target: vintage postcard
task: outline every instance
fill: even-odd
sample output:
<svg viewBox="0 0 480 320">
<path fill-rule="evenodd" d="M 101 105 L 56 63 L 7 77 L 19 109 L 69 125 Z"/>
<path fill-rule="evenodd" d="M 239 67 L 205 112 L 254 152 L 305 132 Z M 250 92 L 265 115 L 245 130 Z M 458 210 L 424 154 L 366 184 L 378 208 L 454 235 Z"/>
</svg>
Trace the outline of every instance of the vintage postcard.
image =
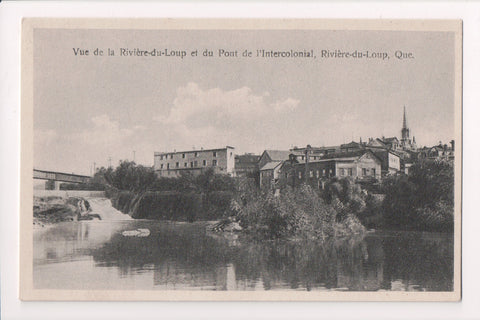
<svg viewBox="0 0 480 320">
<path fill-rule="evenodd" d="M 461 299 L 462 24 L 459 20 L 184 19 L 69 19 L 25 18 L 22 23 L 21 224 L 20 298 L 24 300 L 295 301 L 457 301 Z"/>
</svg>

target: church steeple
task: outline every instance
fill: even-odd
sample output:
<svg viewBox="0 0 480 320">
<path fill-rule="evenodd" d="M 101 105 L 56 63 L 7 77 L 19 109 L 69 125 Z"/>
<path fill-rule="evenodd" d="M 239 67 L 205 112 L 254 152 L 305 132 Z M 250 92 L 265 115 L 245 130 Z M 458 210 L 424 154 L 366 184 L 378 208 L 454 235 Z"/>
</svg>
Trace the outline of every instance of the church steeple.
<svg viewBox="0 0 480 320">
<path fill-rule="evenodd" d="M 409 143 L 410 138 L 409 137 L 409 129 L 407 126 L 406 112 L 406 108 L 404 105 L 403 122 L 403 126 L 401 131 L 402 137 L 402 139 L 401 139 L 404 145 L 407 143 Z"/>
</svg>

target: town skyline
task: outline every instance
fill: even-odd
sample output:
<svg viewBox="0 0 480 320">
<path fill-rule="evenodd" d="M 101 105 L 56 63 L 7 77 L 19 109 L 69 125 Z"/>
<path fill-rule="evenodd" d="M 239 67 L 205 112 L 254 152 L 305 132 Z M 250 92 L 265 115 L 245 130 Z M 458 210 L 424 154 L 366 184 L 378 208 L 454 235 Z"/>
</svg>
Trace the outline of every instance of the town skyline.
<svg viewBox="0 0 480 320">
<path fill-rule="evenodd" d="M 34 166 L 39 169 L 91 175 L 94 161 L 97 167 L 115 165 L 121 160 L 134 160 L 139 164 L 152 166 L 154 152 L 215 148 L 232 145 L 238 155 L 247 152 L 259 154 L 266 149 L 287 150 L 296 146 L 328 146 L 373 138 L 401 136 L 403 109 L 405 105 L 411 137 L 415 136 L 418 146 L 429 146 L 454 140 L 454 68 L 453 33 L 431 32 L 339 31 L 333 36 L 330 31 L 212 31 L 84 30 L 42 29 L 34 32 L 42 46 L 35 48 L 37 64 L 34 75 Z M 189 50 L 207 48 L 239 48 L 260 47 L 277 49 L 304 48 L 307 42 L 316 53 L 325 48 L 348 50 L 365 49 L 393 52 L 398 49 L 415 53 L 413 61 L 340 60 L 256 59 L 223 60 L 219 58 L 180 59 L 125 57 L 77 57 L 71 52 L 73 47 L 135 47 L 142 48 L 161 45 Z"/>
</svg>

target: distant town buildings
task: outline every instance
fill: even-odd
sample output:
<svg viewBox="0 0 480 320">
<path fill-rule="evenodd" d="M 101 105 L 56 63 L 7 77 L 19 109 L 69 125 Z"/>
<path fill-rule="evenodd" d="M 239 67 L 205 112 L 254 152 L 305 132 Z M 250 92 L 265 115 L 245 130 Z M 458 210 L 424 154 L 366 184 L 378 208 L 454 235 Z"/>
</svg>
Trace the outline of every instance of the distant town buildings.
<svg viewBox="0 0 480 320">
<path fill-rule="evenodd" d="M 407 123 L 406 109 L 404 106 L 402 127 L 400 131 L 402 138 L 392 137 L 370 138 L 366 141 L 353 141 L 336 146 L 320 147 L 294 147 L 289 150 L 266 150 L 260 155 L 251 154 L 235 155 L 233 147 L 228 146 L 224 148 L 204 150 L 193 150 L 178 152 L 155 153 L 154 169 L 158 176 L 167 177 L 177 177 L 183 172 L 189 172 L 197 174 L 208 168 L 214 168 L 215 172 L 240 177 L 254 177 L 263 189 L 283 184 L 295 186 L 305 182 L 322 187 L 327 178 L 336 177 L 350 177 L 358 181 L 378 181 L 384 176 L 400 174 L 408 174 L 408 170 L 415 162 L 425 160 L 439 160 L 452 161 L 454 157 L 454 140 L 449 145 L 441 144 L 431 147 L 418 148 L 414 136 L 410 137 L 410 130 Z"/>
</svg>

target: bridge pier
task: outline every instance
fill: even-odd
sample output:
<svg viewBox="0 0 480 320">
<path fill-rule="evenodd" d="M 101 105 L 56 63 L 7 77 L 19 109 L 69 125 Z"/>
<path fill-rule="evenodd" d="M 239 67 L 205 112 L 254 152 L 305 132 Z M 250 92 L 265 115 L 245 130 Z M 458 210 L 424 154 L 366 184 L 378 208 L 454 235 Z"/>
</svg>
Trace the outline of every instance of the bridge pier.
<svg viewBox="0 0 480 320">
<path fill-rule="evenodd" d="M 45 189 L 48 190 L 60 190 L 60 181 L 51 180 L 47 180 L 45 183 Z"/>
</svg>

